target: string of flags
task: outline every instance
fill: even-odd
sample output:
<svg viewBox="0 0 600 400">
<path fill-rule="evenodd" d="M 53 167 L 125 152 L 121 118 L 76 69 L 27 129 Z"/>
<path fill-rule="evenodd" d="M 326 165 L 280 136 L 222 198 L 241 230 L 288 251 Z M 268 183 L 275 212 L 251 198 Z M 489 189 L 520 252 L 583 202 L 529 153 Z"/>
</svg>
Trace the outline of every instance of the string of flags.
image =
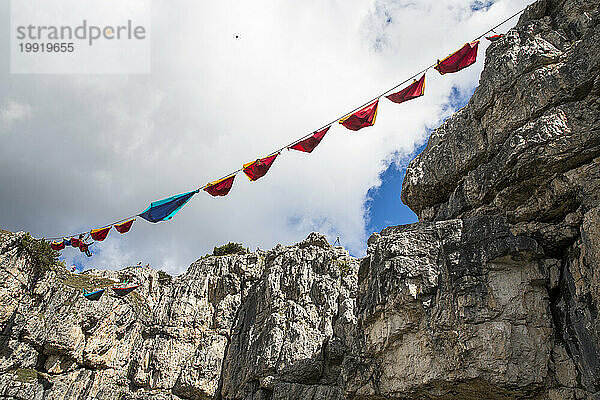
<svg viewBox="0 0 600 400">
<path fill-rule="evenodd" d="M 425 76 L 430 68 L 436 69 L 441 75 L 458 72 L 476 62 L 479 42 L 482 37 L 491 32 L 495 34 L 485 38 L 492 43 L 502 38 L 503 34 L 496 34 L 494 29 L 523 12 L 524 8 L 481 35 L 476 40 L 467 43 L 458 50 L 421 71 L 387 91 L 350 112 L 317 130 L 266 156 L 244 164 L 241 168 L 221 178 L 211 182 L 195 190 L 173 196 L 153 202 L 141 213 L 120 220 L 114 223 L 82 233 L 45 239 L 52 240 L 51 247 L 55 250 L 62 250 L 68 247 L 78 248 L 87 255 L 91 256 L 89 249 L 90 239 L 97 243 L 106 239 L 112 228 L 121 234 L 127 234 L 138 217 L 152 223 L 170 220 L 176 213 L 180 211 L 195 194 L 202 190 L 215 197 L 226 196 L 232 189 L 236 175 L 241 171 L 253 182 L 265 176 L 283 150 L 294 150 L 307 153 L 311 153 L 321 142 L 333 124 L 337 122 L 352 132 L 375 125 L 380 98 L 384 97 L 398 105 L 425 95 Z M 398 91 L 394 91 L 412 79 L 412 83 Z M 420 79 L 414 79 L 421 74 Z"/>
</svg>

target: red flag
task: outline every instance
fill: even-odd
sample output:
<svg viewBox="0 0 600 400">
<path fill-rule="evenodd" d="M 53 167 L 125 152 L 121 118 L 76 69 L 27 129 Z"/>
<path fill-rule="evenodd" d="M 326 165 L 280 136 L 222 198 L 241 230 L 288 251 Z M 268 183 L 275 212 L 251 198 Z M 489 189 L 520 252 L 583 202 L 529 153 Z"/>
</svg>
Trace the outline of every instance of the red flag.
<svg viewBox="0 0 600 400">
<path fill-rule="evenodd" d="M 235 175 L 227 177 L 210 183 L 203 189 L 207 192 L 213 196 L 224 196 L 228 194 L 232 187 L 234 181 Z"/>
<path fill-rule="evenodd" d="M 131 219 L 114 225 L 115 229 L 120 233 L 122 234 L 127 233 L 130 229 L 132 225 L 135 220 L 135 218 L 133 218 Z"/>
<path fill-rule="evenodd" d="M 280 153 L 275 154 L 243 165 L 243 171 L 251 181 L 255 181 L 265 175 L 277 157 Z"/>
<path fill-rule="evenodd" d="M 496 41 L 504 36 L 503 34 L 496 34 L 485 38 L 488 40 L 492 42 Z"/>
<path fill-rule="evenodd" d="M 91 238 L 96 241 L 101 241 L 105 240 L 111 228 L 111 225 L 107 227 L 96 229 L 92 229 L 90 233 Z"/>
<path fill-rule="evenodd" d="M 415 80 L 412 84 L 396 93 L 386 96 L 390 100 L 398 104 L 424 95 L 425 85 L 425 74 L 423 74 L 421 78 L 417 81 Z"/>
<path fill-rule="evenodd" d="M 378 101 L 380 100 L 379 99 L 360 110 L 348 116 L 343 118 L 339 121 L 342 125 L 351 130 L 356 131 L 362 128 L 374 125 L 377 113 Z"/>
<path fill-rule="evenodd" d="M 457 72 L 471 65 L 476 62 L 477 52 L 479 42 L 478 40 L 465 44 L 462 48 L 447 57 L 441 61 L 438 61 L 437 65 L 434 68 L 442 74 Z"/>
<path fill-rule="evenodd" d="M 78 238 L 74 237 L 71 238 L 71 243 L 72 247 L 74 247 L 78 248 L 80 244 L 80 240 Z"/>
<path fill-rule="evenodd" d="M 54 240 L 51 244 L 51 248 L 58 251 L 64 249 L 65 247 L 65 245 L 64 240 L 60 242 L 55 242 Z"/>
<path fill-rule="evenodd" d="M 309 137 L 287 148 L 292 149 L 304 152 L 311 153 L 314 149 L 320 142 L 323 138 L 331 126 L 329 126 L 319 131 L 314 133 Z"/>
</svg>

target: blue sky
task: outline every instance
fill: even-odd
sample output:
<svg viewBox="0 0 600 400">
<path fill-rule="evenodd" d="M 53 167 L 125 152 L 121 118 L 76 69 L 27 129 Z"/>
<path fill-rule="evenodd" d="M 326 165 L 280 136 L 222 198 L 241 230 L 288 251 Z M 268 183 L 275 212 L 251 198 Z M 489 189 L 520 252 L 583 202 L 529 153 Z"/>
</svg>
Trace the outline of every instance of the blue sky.
<svg viewBox="0 0 600 400">
<path fill-rule="evenodd" d="M 414 152 L 404 158 L 408 161 L 399 163 L 393 162 L 379 175 L 381 181 L 381 185 L 370 188 L 367 193 L 365 205 L 367 211 L 365 231 L 368 236 L 374 232 L 379 232 L 387 226 L 410 224 L 418 221 L 417 215 L 407 206 L 400 200 L 402 184 L 405 175 L 408 162 L 426 148 L 426 142 L 417 148 Z M 447 105 L 448 109 L 454 112 L 465 106 L 471 97 L 475 89 L 465 91 L 461 91 L 457 88 L 453 86 Z M 428 130 L 428 136 L 433 130 Z"/>
<path fill-rule="evenodd" d="M 408 224 L 418 221 L 417 215 L 400 200 L 401 188 L 405 173 L 405 167 L 400 169 L 396 163 L 391 163 L 385 171 L 380 174 L 381 186 L 370 188 L 367 195 L 366 207 L 369 211 L 367 215 L 366 233 L 369 235 L 374 232 L 379 232 L 387 226 Z M 419 153 L 423 148 L 419 148 Z"/>
</svg>

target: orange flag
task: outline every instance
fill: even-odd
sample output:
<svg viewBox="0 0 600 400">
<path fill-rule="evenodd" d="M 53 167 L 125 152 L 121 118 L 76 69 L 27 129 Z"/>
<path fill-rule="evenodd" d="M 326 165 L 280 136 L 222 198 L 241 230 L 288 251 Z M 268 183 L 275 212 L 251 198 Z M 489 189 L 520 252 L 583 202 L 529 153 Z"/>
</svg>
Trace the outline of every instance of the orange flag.
<svg viewBox="0 0 600 400">
<path fill-rule="evenodd" d="M 425 88 L 425 74 L 423 74 L 421 78 L 417 81 L 415 80 L 412 84 L 396 93 L 386 96 L 390 100 L 398 104 L 418 97 L 423 96 Z"/>
<path fill-rule="evenodd" d="M 277 157 L 280 153 L 275 154 L 243 165 L 243 171 L 251 181 L 255 181 L 260 178 L 264 176 L 268 171 Z"/>
<path fill-rule="evenodd" d="M 471 65 L 476 62 L 477 53 L 479 41 L 477 39 L 476 41 L 465 44 L 462 48 L 447 57 L 441 61 L 438 61 L 437 65 L 434 67 L 441 74 L 451 73 L 459 71 Z"/>
<path fill-rule="evenodd" d="M 127 233 L 130 229 L 132 225 L 135 220 L 135 218 L 133 218 L 131 219 L 114 225 L 115 229 L 120 233 L 122 234 Z"/>
<path fill-rule="evenodd" d="M 92 229 L 90 233 L 91 238 L 96 241 L 101 241 L 105 240 L 111 228 L 111 225 L 107 227 L 96 229 Z"/>
<path fill-rule="evenodd" d="M 380 100 L 378 99 L 367 106 L 356 112 L 348 116 L 341 119 L 339 123 L 351 130 L 356 131 L 362 128 L 374 125 L 377 113 L 378 101 Z"/>
<path fill-rule="evenodd" d="M 235 174 L 230 176 L 210 183 L 204 188 L 204 192 L 205 191 L 213 196 L 224 196 L 228 194 L 232 187 L 235 178 Z"/>
</svg>

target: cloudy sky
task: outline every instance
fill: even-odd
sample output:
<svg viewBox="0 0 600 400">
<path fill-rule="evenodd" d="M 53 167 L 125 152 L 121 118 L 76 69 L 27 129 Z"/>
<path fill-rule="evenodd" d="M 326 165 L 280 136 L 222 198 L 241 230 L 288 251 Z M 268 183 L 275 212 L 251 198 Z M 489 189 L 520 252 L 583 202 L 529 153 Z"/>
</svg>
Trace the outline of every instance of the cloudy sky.
<svg viewBox="0 0 600 400">
<path fill-rule="evenodd" d="M 94 74 L 11 74 L 9 56 L 9 0 L 0 0 L 2 31 L 0 71 L 0 227 L 14 231 L 28 231 L 38 238 L 81 232 L 142 211 L 152 201 L 197 188 L 322 126 L 455 50 L 532 1 L 526 0 L 475 1 L 471 0 L 265 0 L 253 1 L 152 1 L 151 44 L 151 73 L 126 75 Z M 298 242 L 313 230 L 327 234 L 332 243 L 337 236 L 353 255 L 364 256 L 367 235 L 389 223 L 414 222 L 414 217 L 399 201 L 402 168 L 427 140 L 427 134 L 469 98 L 478 82 L 488 42 L 483 41 L 476 65 L 458 73 L 441 76 L 433 69 L 427 75 L 426 96 L 399 106 L 382 98 L 375 126 L 354 133 L 335 123 L 313 154 L 284 151 L 266 176 L 253 184 L 240 174 L 229 196 L 215 199 L 203 192 L 193 197 L 185 208 L 170 221 L 153 225 L 139 218 L 126 236 L 113 231 L 107 240 L 93 247 L 94 256 L 88 260 L 73 248 L 62 251 L 65 262 L 85 267 L 118 268 L 141 261 L 173 273 L 180 273 L 193 261 L 228 241 L 240 242 L 253 249 Z M 516 23 L 516 18 L 498 30 L 505 31 Z"/>
</svg>

